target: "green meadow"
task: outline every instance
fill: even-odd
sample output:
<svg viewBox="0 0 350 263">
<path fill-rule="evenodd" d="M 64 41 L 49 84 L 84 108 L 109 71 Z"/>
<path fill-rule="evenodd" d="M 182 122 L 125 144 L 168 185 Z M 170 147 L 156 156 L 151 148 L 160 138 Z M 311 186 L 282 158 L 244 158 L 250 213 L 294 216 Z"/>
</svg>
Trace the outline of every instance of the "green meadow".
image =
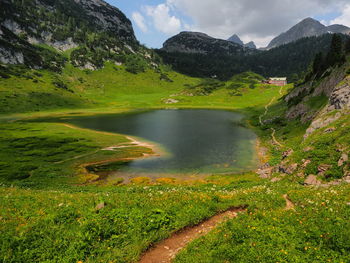
<svg viewBox="0 0 350 263">
<path fill-rule="evenodd" d="M 109 151 L 103 150 L 107 147 L 129 143 L 125 135 L 98 132 L 45 121 L 49 118 L 125 112 L 146 109 L 186 108 L 225 109 L 243 113 L 246 117 L 244 125 L 254 130 L 260 139 L 260 146 L 267 149 L 261 158 L 275 164 L 280 161 L 282 152 L 290 148 L 295 150 L 292 159 L 299 160 L 307 158 L 323 158 L 306 172 L 313 175 L 318 163 L 326 161 L 332 164 L 339 159 L 337 153 L 332 151 L 332 144 L 348 145 L 348 117 L 337 121 L 338 132 L 325 136 L 322 130 L 303 141 L 303 136 L 308 125 L 296 122 L 288 122 L 281 117 L 287 108 L 281 99 L 293 86 L 289 85 L 283 88 L 261 84 L 262 77 L 250 72 L 238 75 L 227 81 L 190 78 L 162 67 L 158 70 L 149 69 L 143 73 L 134 74 L 127 72 L 124 66 L 117 66 L 111 63 L 96 71 L 81 70 L 67 65 L 60 75 L 48 71 L 13 68 L 9 78 L 0 79 L 0 204 L 0 262 L 137 262 L 143 252 L 154 244 L 186 226 L 193 226 L 219 212 L 235 206 L 248 206 L 247 210 L 234 219 L 228 221 L 207 235 L 193 242 L 176 257 L 175 262 L 349 262 L 350 248 L 350 189 L 348 185 L 343 185 L 317 189 L 303 186 L 300 178 L 285 175 L 278 183 L 259 178 L 254 171 L 245 174 L 217 175 L 186 181 L 167 178 L 151 181 L 146 178 L 139 178 L 126 185 L 119 181 L 105 183 L 85 169 L 87 164 L 139 157 L 153 152 L 146 147 L 136 146 Z M 285 193 L 295 205 L 294 209 L 285 210 Z M 271 143 L 271 127 L 277 131 L 275 135 L 281 146 Z M 314 108 L 320 108 L 325 102 L 321 97 L 321 101 L 309 101 Z M 280 116 L 270 123 L 261 125 L 258 118 L 269 119 Z M 311 143 L 315 149 L 306 153 L 302 150 Z M 334 178 L 338 177 L 339 169 L 331 172 Z M 104 207 L 99 210 L 95 207 L 102 203 Z"/>
</svg>

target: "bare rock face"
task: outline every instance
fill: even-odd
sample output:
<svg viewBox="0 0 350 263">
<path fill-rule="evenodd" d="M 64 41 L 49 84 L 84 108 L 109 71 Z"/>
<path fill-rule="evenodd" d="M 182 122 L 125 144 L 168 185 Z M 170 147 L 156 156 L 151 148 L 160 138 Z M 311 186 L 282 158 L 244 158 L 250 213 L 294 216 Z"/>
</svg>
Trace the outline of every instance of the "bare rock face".
<svg viewBox="0 0 350 263">
<path fill-rule="evenodd" d="M 291 107 L 287 112 L 286 116 L 288 119 L 292 119 L 303 118 L 309 113 L 310 109 L 306 104 L 300 103 L 296 105 Z"/>
<path fill-rule="evenodd" d="M 335 88 L 332 93 L 330 99 L 330 110 L 334 109 L 338 110 L 342 109 L 346 109 L 350 108 L 350 86 L 348 82 Z M 346 80 L 349 81 L 350 81 L 350 79 Z"/>
<path fill-rule="evenodd" d="M 305 139 L 311 134 L 315 131 L 319 129 L 323 128 L 327 126 L 340 118 L 341 118 L 342 114 L 339 112 L 335 114 L 335 115 L 324 118 L 319 118 L 313 121 L 310 126 L 307 130 L 304 136 Z"/>
<path fill-rule="evenodd" d="M 117 8 L 110 5 L 104 1 L 100 0 L 73 0 L 82 6 L 86 11 L 89 16 L 99 25 L 106 30 L 114 32 L 120 37 L 124 39 L 134 41 L 135 39 L 134 32 L 130 20 Z"/>
<path fill-rule="evenodd" d="M 323 92 L 327 94 L 329 93 L 330 98 L 328 104 L 321 112 L 316 119 L 312 122 L 310 126 L 307 130 L 303 138 L 306 138 L 312 133 L 317 130 L 325 127 L 329 125 L 337 120 L 343 116 L 343 114 L 347 114 L 347 112 L 350 108 L 350 77 L 344 78 L 344 72 L 339 71 L 333 74 L 315 90 L 315 92 L 319 89 Z M 334 115 L 326 115 L 335 110 L 339 111 Z M 330 132 L 334 131 L 331 127 L 325 131 Z M 342 81 L 343 79 L 343 83 L 338 85 L 337 84 Z"/>
<path fill-rule="evenodd" d="M 0 46 L 0 62 L 6 64 L 23 64 L 24 62 L 24 56 L 22 52 L 18 52 L 13 50 L 10 50 Z"/>
</svg>

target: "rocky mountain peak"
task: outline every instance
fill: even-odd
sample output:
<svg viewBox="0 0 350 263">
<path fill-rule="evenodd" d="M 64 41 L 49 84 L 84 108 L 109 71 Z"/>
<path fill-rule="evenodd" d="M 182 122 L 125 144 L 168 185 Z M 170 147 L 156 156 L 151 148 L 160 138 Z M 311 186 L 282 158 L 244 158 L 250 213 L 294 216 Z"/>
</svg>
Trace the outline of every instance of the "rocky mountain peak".
<svg viewBox="0 0 350 263">
<path fill-rule="evenodd" d="M 242 40 L 241 40 L 237 34 L 235 34 L 231 36 L 228 40 L 229 41 L 243 46 L 244 44 Z"/>
<path fill-rule="evenodd" d="M 246 47 L 252 49 L 257 49 L 257 48 L 254 42 L 252 41 L 249 42 L 243 45 Z"/>
<path fill-rule="evenodd" d="M 350 34 L 350 28 L 346 26 L 338 24 L 333 24 L 335 25 L 331 25 L 327 27 L 328 31 L 334 33 Z"/>
<path fill-rule="evenodd" d="M 318 21 L 310 17 L 303 20 L 291 28 L 287 31 L 281 34 L 272 40 L 268 46 L 268 50 L 269 49 L 285 44 L 292 42 L 305 37 L 316 36 L 324 34 L 328 32 L 327 27 L 322 24 Z"/>
<path fill-rule="evenodd" d="M 267 49 L 269 49 L 295 41 L 305 37 L 318 36 L 329 33 L 337 33 L 350 34 L 350 28 L 343 25 L 331 25 L 327 27 L 318 21 L 310 17 L 309 18 L 304 19 L 300 22 L 291 28 L 287 31 L 281 34 L 272 40 L 268 45 Z"/>
<path fill-rule="evenodd" d="M 244 47 L 252 49 L 256 49 L 257 48 L 254 42 L 252 41 L 249 42 L 245 44 L 244 43 L 239 37 L 237 34 L 235 34 L 231 36 L 227 41 L 229 41 L 237 44 Z"/>
</svg>

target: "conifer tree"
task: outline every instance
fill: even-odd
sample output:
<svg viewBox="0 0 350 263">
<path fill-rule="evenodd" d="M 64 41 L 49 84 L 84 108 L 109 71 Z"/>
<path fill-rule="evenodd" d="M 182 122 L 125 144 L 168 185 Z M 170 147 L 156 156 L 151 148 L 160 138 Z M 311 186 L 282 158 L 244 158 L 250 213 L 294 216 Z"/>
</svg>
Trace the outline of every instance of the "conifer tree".
<svg viewBox="0 0 350 263">
<path fill-rule="evenodd" d="M 342 39 L 340 35 L 338 34 L 334 34 L 332 38 L 331 46 L 326 58 L 326 68 L 331 67 L 332 67 L 339 64 L 344 60 L 343 47 Z"/>
</svg>

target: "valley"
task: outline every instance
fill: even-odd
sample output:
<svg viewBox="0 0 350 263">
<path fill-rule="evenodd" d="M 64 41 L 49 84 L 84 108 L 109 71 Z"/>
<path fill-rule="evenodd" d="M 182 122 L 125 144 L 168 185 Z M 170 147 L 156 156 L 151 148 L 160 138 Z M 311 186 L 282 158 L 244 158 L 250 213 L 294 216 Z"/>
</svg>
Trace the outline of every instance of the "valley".
<svg viewBox="0 0 350 263">
<path fill-rule="evenodd" d="M 105 262 L 201 262 L 350 262 L 350 167 L 349 158 L 350 136 L 350 43 L 346 27 L 330 26 L 332 30 L 346 30 L 329 33 L 314 20 L 307 19 L 291 29 L 287 42 L 265 51 L 229 41 L 216 39 L 202 33 L 184 32 L 169 39 L 162 49 L 154 50 L 141 45 L 135 37 L 131 23 L 121 11 L 101 0 L 53 1 L 18 1 L 3 0 L 5 8 L 0 11 L 0 259 L 2 263 L 26 262 L 73 262 L 82 263 Z M 266 79 L 273 76 L 287 76 L 289 84 L 282 86 L 268 84 Z M 320 29 L 320 34 L 309 35 L 315 26 Z"/>
</svg>

